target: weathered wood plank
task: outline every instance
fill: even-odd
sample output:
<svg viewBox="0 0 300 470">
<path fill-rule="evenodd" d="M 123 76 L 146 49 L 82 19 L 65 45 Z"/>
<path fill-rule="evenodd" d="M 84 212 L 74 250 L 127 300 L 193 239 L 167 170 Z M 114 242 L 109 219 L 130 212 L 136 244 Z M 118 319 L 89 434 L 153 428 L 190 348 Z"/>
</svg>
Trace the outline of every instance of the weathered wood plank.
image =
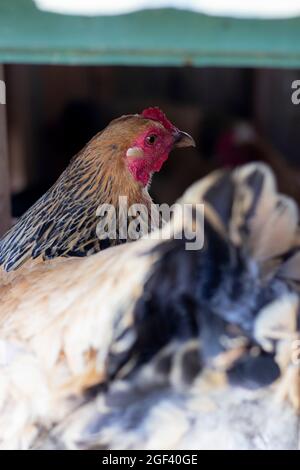
<svg viewBox="0 0 300 470">
<path fill-rule="evenodd" d="M 187 11 L 168 9 L 141 11 L 126 15 L 85 17 L 62 15 L 39 11 L 32 0 L 0 0 L 0 61 L 12 63 L 100 64 L 149 65 L 241 66 L 282 67 L 291 67 L 296 68 L 300 66 L 300 18 L 270 20 L 229 18 L 208 16 Z"/>
<path fill-rule="evenodd" d="M 9 183 L 8 160 L 7 140 L 6 117 L 6 106 L 0 102 L 0 236 L 9 228 L 11 224 L 10 205 L 10 187 Z M 0 63 L 0 80 L 4 81 L 3 67 Z M 4 89 L 2 85 L 2 93 Z"/>
</svg>

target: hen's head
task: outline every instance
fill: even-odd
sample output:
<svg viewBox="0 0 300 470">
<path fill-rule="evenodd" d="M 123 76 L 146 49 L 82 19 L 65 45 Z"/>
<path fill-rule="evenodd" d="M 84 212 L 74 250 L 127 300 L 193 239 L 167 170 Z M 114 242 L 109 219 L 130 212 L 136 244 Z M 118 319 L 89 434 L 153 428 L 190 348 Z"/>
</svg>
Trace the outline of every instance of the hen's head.
<svg viewBox="0 0 300 470">
<path fill-rule="evenodd" d="M 182 147 L 195 146 L 195 142 L 189 134 L 181 131 L 171 123 L 160 109 L 156 108 L 149 108 L 144 110 L 141 114 L 124 116 L 112 121 L 106 129 L 101 134 L 101 141 L 108 140 L 115 152 L 116 158 L 120 157 L 134 179 L 141 185 L 146 186 L 152 174 L 160 170 L 163 164 L 167 159 L 171 150 L 175 147 Z"/>
</svg>

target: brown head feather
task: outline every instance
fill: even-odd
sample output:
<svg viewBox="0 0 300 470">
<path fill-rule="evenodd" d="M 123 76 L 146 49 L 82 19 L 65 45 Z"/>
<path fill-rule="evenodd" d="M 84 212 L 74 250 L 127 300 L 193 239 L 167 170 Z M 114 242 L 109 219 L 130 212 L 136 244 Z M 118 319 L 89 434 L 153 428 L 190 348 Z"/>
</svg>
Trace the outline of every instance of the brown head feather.
<svg viewBox="0 0 300 470">
<path fill-rule="evenodd" d="M 41 256 L 45 259 L 49 259 L 59 256 L 83 256 L 94 253 L 102 249 L 103 245 L 96 235 L 96 227 L 99 219 L 96 215 L 97 208 L 102 204 L 111 204 L 117 206 L 119 196 L 128 196 L 128 206 L 134 203 L 142 203 L 150 206 L 152 201 L 147 190 L 132 177 L 125 164 L 124 154 L 136 136 L 153 126 L 153 122 L 138 115 L 128 115 L 112 121 L 104 130 L 96 135 L 71 161 L 69 165 L 54 185 L 21 217 L 17 223 L 0 241 L 0 263 L 7 272 L 16 269 L 29 259 Z M 112 240 L 110 244 L 116 244 L 119 240 Z"/>
</svg>

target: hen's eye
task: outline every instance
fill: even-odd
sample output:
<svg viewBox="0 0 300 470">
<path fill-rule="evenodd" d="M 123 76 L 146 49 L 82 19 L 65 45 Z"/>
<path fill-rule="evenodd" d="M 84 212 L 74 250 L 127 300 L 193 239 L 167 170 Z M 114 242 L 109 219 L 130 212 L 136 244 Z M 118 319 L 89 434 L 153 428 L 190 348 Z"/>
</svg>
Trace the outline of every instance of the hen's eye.
<svg viewBox="0 0 300 470">
<path fill-rule="evenodd" d="M 155 142 L 157 138 L 157 135 L 153 134 L 151 135 L 149 135 L 146 139 L 147 143 L 151 145 L 153 145 Z"/>
</svg>

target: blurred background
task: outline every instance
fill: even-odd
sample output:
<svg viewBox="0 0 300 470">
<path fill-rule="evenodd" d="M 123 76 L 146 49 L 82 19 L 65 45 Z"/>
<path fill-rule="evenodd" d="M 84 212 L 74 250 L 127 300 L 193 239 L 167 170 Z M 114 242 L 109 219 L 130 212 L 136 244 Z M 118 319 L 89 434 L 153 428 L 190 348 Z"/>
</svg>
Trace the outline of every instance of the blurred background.
<svg viewBox="0 0 300 470">
<path fill-rule="evenodd" d="M 98 27 L 98 17 L 74 16 L 39 11 L 31 0 L 10 1 L 3 0 L 1 22 L 8 29 L 0 31 L 0 49 L 7 92 L 6 108 L 9 179 L 13 216 L 18 217 L 50 187 L 67 165 L 71 157 L 83 147 L 91 137 L 108 124 L 110 120 L 123 114 L 136 113 L 149 106 L 159 106 L 177 126 L 193 134 L 198 148 L 172 154 L 162 171 L 154 176 L 151 193 L 155 201 L 172 203 L 193 182 L 218 167 L 231 167 L 255 160 L 265 161 L 272 166 L 278 178 L 280 189 L 300 201 L 300 105 L 293 104 L 291 98 L 293 81 L 300 78 L 300 56 L 295 39 L 296 29 L 300 33 L 299 17 L 291 19 L 249 19 L 216 17 L 214 24 L 209 16 L 193 11 L 186 15 L 179 11 L 165 10 L 161 22 L 157 12 L 140 12 L 116 17 L 137 48 L 141 44 L 140 57 L 128 56 L 128 44 L 124 44 L 124 31 L 114 30 L 114 39 L 106 38 L 108 44 L 112 41 L 121 59 L 112 58 L 112 53 L 100 58 L 90 44 L 102 44 L 104 34 L 100 27 L 114 18 L 102 16 Z M 174 44 L 174 34 L 185 34 L 186 44 Z M 213 42 L 219 56 L 206 49 Z M 135 37 L 128 25 L 128 21 L 137 26 Z M 150 46 L 153 56 L 148 61 L 147 54 Z M 190 24 L 195 29 L 195 35 L 188 32 Z M 90 61 L 86 56 L 86 47 L 91 52 Z M 76 33 L 77 22 L 83 29 Z M 146 30 L 137 27 L 144 23 Z M 160 57 L 163 49 L 166 59 Z M 193 55 L 188 49 L 191 43 Z M 154 37 L 159 31 L 159 40 Z M 121 53 L 126 46 L 126 55 Z"/>
</svg>

